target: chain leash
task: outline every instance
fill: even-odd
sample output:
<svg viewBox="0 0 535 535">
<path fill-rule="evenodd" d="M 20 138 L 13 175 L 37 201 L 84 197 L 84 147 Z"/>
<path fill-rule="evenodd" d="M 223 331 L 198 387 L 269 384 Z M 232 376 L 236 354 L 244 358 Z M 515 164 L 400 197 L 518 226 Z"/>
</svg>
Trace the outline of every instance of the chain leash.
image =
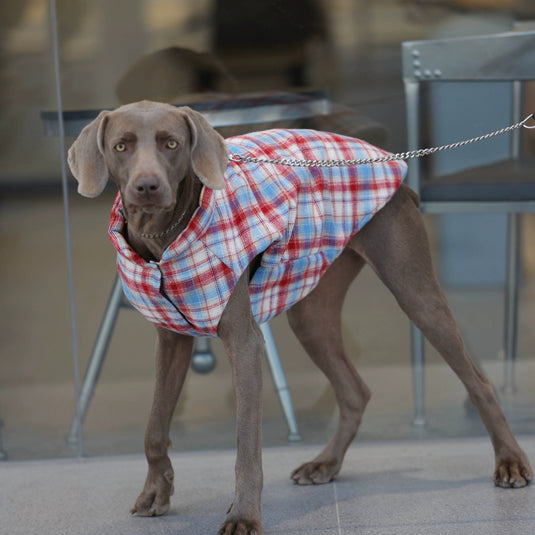
<svg viewBox="0 0 535 535">
<path fill-rule="evenodd" d="M 382 163 L 399 160 L 406 160 L 425 156 L 433 154 L 437 152 L 462 147 L 474 143 L 486 140 L 512 131 L 523 127 L 527 129 L 535 129 L 535 125 L 529 126 L 525 123 L 532 119 L 535 120 L 535 114 L 531 114 L 523 120 L 512 125 L 481 136 L 462 141 L 436 147 L 413 150 L 413 151 L 391 154 L 386 156 L 364 159 L 317 160 L 307 160 L 283 158 L 265 158 L 242 156 L 235 154 L 229 154 L 229 161 L 241 163 L 264 163 L 287 166 L 298 167 L 333 167 L 352 166 L 377 163 Z"/>
</svg>

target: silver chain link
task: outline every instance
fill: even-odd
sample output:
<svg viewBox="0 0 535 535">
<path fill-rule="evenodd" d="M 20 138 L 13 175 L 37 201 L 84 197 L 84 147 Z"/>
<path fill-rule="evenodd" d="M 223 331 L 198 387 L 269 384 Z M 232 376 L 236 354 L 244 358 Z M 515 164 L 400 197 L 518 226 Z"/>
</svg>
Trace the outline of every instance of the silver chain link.
<svg viewBox="0 0 535 535">
<path fill-rule="evenodd" d="M 522 127 L 529 129 L 535 129 L 535 125 L 531 126 L 525 124 L 531 119 L 535 120 L 535 114 L 531 114 L 523 120 L 515 124 L 487 134 L 462 141 L 436 147 L 421 149 L 379 157 L 364 159 L 317 160 L 294 159 L 284 158 L 265 158 L 242 156 L 235 154 L 229 154 L 229 160 L 234 162 L 253 163 L 265 163 L 296 167 L 333 167 L 352 166 L 377 163 L 381 163 L 398 160 L 405 160 L 430 155 L 440 151 L 457 148 L 481 141 L 504 134 Z"/>
</svg>

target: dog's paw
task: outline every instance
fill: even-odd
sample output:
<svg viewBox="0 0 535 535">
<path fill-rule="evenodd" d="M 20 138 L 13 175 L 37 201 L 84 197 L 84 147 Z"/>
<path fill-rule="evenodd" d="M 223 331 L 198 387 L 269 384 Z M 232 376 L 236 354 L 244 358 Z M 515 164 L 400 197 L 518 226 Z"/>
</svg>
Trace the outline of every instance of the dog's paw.
<svg viewBox="0 0 535 535">
<path fill-rule="evenodd" d="M 218 532 L 218 535 L 262 535 L 263 533 L 261 523 L 258 521 L 252 520 L 228 519 L 223 524 Z"/>
<path fill-rule="evenodd" d="M 160 475 L 152 478 L 150 472 L 143 490 L 137 499 L 135 505 L 130 511 L 132 515 L 143 516 L 160 516 L 166 514 L 170 507 L 170 496 L 174 493 L 173 480 L 174 476 L 172 470 L 168 470 Z"/>
<path fill-rule="evenodd" d="M 513 456 L 497 460 L 493 479 L 496 486 L 504 488 L 519 488 L 527 486 L 531 481 L 533 477 L 533 473 L 529 462 L 526 455 L 522 452 L 519 456 Z"/>
<path fill-rule="evenodd" d="M 295 483 L 300 485 L 323 484 L 328 483 L 333 480 L 340 470 L 340 464 L 334 461 L 326 462 L 311 461 L 303 464 L 292 472 L 291 478 Z"/>
</svg>

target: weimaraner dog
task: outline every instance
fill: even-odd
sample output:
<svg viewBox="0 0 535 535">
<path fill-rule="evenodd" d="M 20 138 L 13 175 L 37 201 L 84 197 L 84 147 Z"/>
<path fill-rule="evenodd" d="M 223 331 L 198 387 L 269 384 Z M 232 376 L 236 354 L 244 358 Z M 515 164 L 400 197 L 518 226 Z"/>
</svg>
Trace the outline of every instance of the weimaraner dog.
<svg viewBox="0 0 535 535">
<path fill-rule="evenodd" d="M 435 347 L 463 382 L 489 433 L 495 452 L 494 484 L 501 487 L 523 487 L 532 480 L 530 462 L 513 435 L 487 378 L 475 367 L 466 352 L 449 307 L 433 271 L 427 238 L 418 208 L 418 197 L 401 183 L 406 165 L 402 162 L 330 167 L 302 167 L 264 161 L 269 158 L 354 158 L 363 153 L 376 157 L 385 153 L 358 140 L 309 131 L 275 130 L 224 140 L 200 114 L 188 108 L 144 101 L 101 113 L 80 135 L 69 151 L 69 163 L 83 196 L 99 196 L 109 177 L 119 186 L 109 234 L 118 252 L 118 268 L 127 297 L 157 328 L 155 395 L 144 441 L 149 475 L 131 513 L 144 516 L 162 515 L 169 510 L 174 474 L 168 454 L 170 421 L 190 363 L 195 334 L 220 336 L 231 363 L 237 408 L 237 451 L 235 497 L 219 535 L 261 535 L 262 462 L 261 451 L 262 378 L 263 339 L 258 324 L 287 308 L 290 325 L 312 360 L 324 372 L 334 389 L 339 409 L 339 424 L 331 440 L 318 456 L 295 469 L 290 477 L 300 485 L 328 483 L 339 473 L 345 453 L 356 434 L 371 393 L 344 352 L 341 333 L 341 309 L 348 286 L 367 262 L 396 298 L 402 309 Z M 234 155 L 263 157 L 263 161 L 242 161 Z"/>
</svg>

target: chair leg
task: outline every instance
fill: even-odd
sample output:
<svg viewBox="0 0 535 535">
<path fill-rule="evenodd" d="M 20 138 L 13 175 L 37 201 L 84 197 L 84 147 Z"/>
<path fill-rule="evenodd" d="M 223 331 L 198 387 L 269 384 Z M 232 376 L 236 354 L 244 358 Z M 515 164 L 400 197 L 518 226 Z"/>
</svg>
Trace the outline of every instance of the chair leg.
<svg viewBox="0 0 535 535">
<path fill-rule="evenodd" d="M 2 435 L 2 431 L 3 423 L 1 419 L 0 420 L 0 460 L 2 460 L 6 459 L 6 455 L 3 449 Z"/>
<path fill-rule="evenodd" d="M 260 326 L 264 337 L 266 354 L 267 360 L 272 377 L 276 392 L 278 396 L 289 430 L 288 441 L 298 441 L 302 440 L 298 430 L 292 402 L 289 389 L 286 382 L 285 375 L 280 360 L 277 348 L 270 328 L 269 323 L 265 323 Z"/>
<path fill-rule="evenodd" d="M 518 290 L 520 259 L 520 214 L 512 213 L 508 217 L 508 233 L 507 256 L 506 282 L 505 293 L 505 323 L 504 332 L 505 366 L 503 393 L 507 394 L 512 394 L 516 391 L 515 378 L 518 303 Z"/>
<path fill-rule="evenodd" d="M 423 334 L 415 325 L 411 323 L 411 354 L 413 385 L 414 407 L 414 416 L 413 425 L 417 427 L 422 427 L 426 425 L 425 408 L 425 340 Z"/>
<path fill-rule="evenodd" d="M 67 441 L 71 444 L 77 444 L 79 440 L 83 423 L 99 377 L 116 321 L 118 313 L 124 298 L 120 280 L 117 275 L 115 280 L 110 296 L 91 356 L 80 393 L 77 410 L 71 426 Z"/>
<path fill-rule="evenodd" d="M 265 323 L 260 326 L 264 337 L 266 357 L 276 391 L 290 432 L 289 431 L 288 441 L 300 441 L 301 437 L 298 430 L 292 402 L 289 390 L 282 367 L 276 345 L 269 324 Z M 191 366 L 197 373 L 205 374 L 210 372 L 215 368 L 216 360 L 211 348 L 210 338 L 196 338 L 195 343 Z"/>
</svg>

